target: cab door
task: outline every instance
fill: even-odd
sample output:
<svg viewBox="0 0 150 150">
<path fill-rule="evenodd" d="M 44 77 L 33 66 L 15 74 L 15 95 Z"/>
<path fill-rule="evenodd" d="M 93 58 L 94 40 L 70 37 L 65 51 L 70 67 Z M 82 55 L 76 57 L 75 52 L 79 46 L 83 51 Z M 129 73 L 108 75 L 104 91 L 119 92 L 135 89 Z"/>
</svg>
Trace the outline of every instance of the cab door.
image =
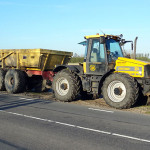
<svg viewBox="0 0 150 150">
<path fill-rule="evenodd" d="M 103 75 L 103 74 L 107 72 L 107 69 L 106 64 L 107 66 L 106 59 L 105 48 L 104 44 L 100 44 L 100 39 L 89 39 L 87 52 L 86 65 L 84 62 L 84 68 L 86 68 L 86 70 L 85 74 Z"/>
</svg>

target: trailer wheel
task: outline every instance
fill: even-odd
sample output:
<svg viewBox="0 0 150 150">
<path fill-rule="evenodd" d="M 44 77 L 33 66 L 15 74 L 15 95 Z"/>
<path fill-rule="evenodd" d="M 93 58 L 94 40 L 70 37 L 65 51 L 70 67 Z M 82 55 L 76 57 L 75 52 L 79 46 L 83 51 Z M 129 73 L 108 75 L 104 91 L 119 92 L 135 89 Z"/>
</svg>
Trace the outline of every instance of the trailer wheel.
<svg viewBox="0 0 150 150">
<path fill-rule="evenodd" d="M 129 75 L 125 74 L 113 73 L 115 74 L 112 74 L 106 78 L 103 84 L 102 91 L 103 97 L 107 104 L 115 108 L 122 109 L 129 108 L 137 101 L 139 89 L 137 86 L 137 82 L 131 77 Z"/>
<path fill-rule="evenodd" d="M 25 75 L 22 71 L 18 70 L 11 70 L 11 69 L 7 71 L 5 78 L 5 84 L 6 90 L 10 93 L 19 93 L 25 91 L 26 87 L 26 82 Z"/>
<path fill-rule="evenodd" d="M 75 100 L 78 96 L 80 92 L 81 86 L 79 77 L 75 73 L 70 71 L 66 69 L 65 69 L 61 71 L 56 74 L 53 81 L 52 86 L 54 93 L 54 94 L 56 98 L 57 99 L 61 101 L 65 101 L 63 102 Z"/>
<path fill-rule="evenodd" d="M 5 89 L 5 77 L 6 71 L 2 69 L 0 69 L 0 91 L 4 91 Z"/>
</svg>

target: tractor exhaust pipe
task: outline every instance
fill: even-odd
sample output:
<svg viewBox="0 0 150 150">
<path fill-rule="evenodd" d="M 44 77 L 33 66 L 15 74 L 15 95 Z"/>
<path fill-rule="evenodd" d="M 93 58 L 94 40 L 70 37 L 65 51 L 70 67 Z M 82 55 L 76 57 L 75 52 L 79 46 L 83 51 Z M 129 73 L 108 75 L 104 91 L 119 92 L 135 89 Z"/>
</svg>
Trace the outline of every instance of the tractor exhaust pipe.
<svg viewBox="0 0 150 150">
<path fill-rule="evenodd" d="M 136 37 L 134 41 L 134 50 L 133 59 L 136 59 L 136 49 L 137 41 L 138 37 Z"/>
</svg>

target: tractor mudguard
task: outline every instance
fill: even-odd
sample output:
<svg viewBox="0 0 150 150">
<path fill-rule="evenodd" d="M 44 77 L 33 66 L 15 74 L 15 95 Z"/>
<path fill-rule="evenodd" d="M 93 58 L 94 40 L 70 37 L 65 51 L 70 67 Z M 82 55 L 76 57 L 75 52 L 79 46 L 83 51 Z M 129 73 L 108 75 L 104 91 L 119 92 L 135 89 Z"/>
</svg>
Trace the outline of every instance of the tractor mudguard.
<svg viewBox="0 0 150 150">
<path fill-rule="evenodd" d="M 53 71 L 54 72 L 58 72 L 64 69 L 68 69 L 78 74 L 82 74 L 83 72 L 83 67 L 80 65 L 58 65 L 58 67 L 57 65 Z"/>
</svg>

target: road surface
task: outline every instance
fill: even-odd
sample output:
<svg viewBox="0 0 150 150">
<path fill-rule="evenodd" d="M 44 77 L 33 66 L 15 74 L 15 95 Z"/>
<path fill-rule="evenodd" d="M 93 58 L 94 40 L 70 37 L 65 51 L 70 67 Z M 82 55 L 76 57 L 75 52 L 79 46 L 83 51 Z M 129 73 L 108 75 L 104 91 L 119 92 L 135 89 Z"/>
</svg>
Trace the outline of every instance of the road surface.
<svg viewBox="0 0 150 150">
<path fill-rule="evenodd" d="M 110 109 L 104 110 L 101 108 L 96 108 L 72 104 L 31 98 L 23 96 L 15 95 L 4 94 L 0 94 L 0 150 L 150 150 L 150 116 L 145 115 L 137 114 Z"/>
</svg>

